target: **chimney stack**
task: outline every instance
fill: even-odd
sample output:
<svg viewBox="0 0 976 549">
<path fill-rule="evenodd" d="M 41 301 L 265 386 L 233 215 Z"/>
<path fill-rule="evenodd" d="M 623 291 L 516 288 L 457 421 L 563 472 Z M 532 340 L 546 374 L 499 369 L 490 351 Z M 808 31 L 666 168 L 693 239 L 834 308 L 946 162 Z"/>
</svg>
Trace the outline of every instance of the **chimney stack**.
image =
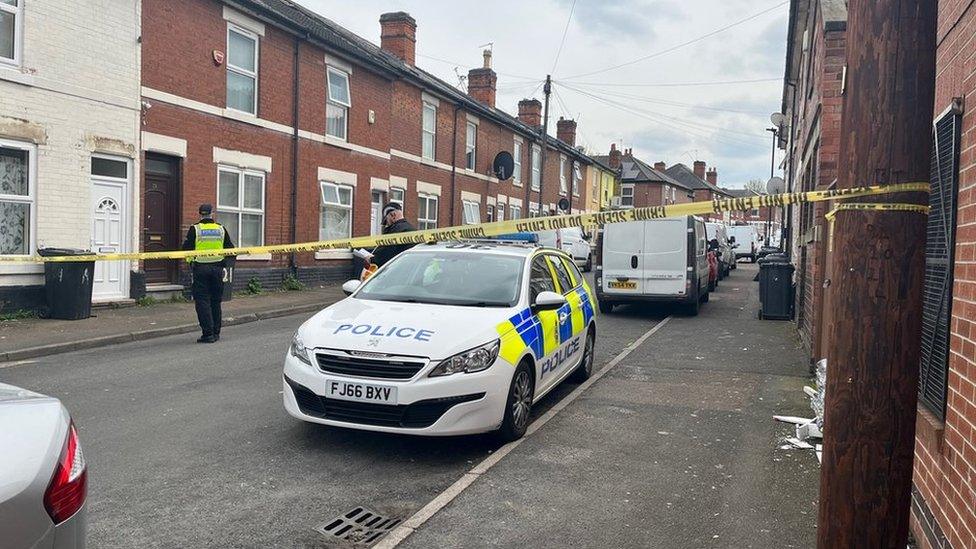
<svg viewBox="0 0 976 549">
<path fill-rule="evenodd" d="M 666 163 L 662 161 L 661 161 L 654 163 L 654 169 L 660 172 L 664 172 L 667 168 Z"/>
<path fill-rule="evenodd" d="M 700 179 L 705 180 L 706 163 L 702 161 L 694 161 L 694 166 L 693 170 L 695 175 Z"/>
<path fill-rule="evenodd" d="M 611 148 L 609 154 L 609 166 L 613 169 L 619 169 L 621 166 L 621 152 L 617 149 L 615 144 L 611 144 Z"/>
<path fill-rule="evenodd" d="M 713 185 L 717 185 L 717 171 L 715 168 L 711 168 L 706 174 L 706 181 Z"/>
<path fill-rule="evenodd" d="M 468 95 L 491 108 L 495 108 L 497 75 L 491 67 L 491 60 L 492 54 L 491 50 L 487 49 L 483 51 L 483 68 L 476 68 L 469 71 L 467 84 L 468 90 Z"/>
<path fill-rule="evenodd" d="M 575 147 L 575 141 L 577 125 L 576 121 L 572 119 L 565 119 L 561 116 L 557 122 L 557 138 L 572 147 Z"/>
<path fill-rule="evenodd" d="M 537 99 L 524 99 L 518 102 L 518 119 L 525 124 L 534 128 L 538 128 L 542 126 L 542 103 Z"/>
<path fill-rule="evenodd" d="M 415 66 L 416 32 L 417 27 L 415 19 L 405 12 L 397 12 L 385 13 L 380 16 L 381 34 L 381 49 L 393 54 L 409 65 Z"/>
<path fill-rule="evenodd" d="M 623 156 L 626 157 L 632 157 L 632 148 L 628 148 L 624 150 Z"/>
</svg>

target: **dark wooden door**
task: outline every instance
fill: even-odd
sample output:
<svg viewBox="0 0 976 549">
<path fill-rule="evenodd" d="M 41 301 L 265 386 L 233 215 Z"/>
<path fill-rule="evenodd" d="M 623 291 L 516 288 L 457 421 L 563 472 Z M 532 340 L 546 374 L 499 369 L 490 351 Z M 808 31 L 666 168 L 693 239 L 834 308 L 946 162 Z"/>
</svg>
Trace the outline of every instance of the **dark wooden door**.
<svg viewBox="0 0 976 549">
<path fill-rule="evenodd" d="M 179 231 L 179 158 L 153 154 L 147 154 L 145 165 L 145 186 L 143 232 L 143 250 L 148 252 L 176 250 L 181 243 Z M 176 283 L 178 274 L 178 269 L 176 260 L 145 260 L 144 265 L 147 283 Z"/>
</svg>

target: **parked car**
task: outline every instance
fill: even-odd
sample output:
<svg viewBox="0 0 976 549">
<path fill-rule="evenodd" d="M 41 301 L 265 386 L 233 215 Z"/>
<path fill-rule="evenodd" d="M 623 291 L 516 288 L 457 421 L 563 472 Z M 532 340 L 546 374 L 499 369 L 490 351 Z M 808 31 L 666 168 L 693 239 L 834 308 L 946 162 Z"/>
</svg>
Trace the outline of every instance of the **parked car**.
<svg viewBox="0 0 976 549">
<path fill-rule="evenodd" d="M 692 216 L 608 224 L 601 232 L 597 244 L 596 291 L 600 311 L 608 315 L 617 304 L 644 302 L 682 303 L 689 314 L 697 315 L 701 303 L 708 302 L 709 270 L 705 227 L 702 219 Z"/>
<path fill-rule="evenodd" d="M 56 549 L 81 548 L 85 547 L 86 523 L 87 467 L 74 424 L 68 412 L 58 399 L 0 382 L 0 492 L 0 546 L 13 549 L 42 547 Z"/>
<path fill-rule="evenodd" d="M 729 240 L 726 224 L 717 222 L 706 222 L 706 231 L 707 237 L 710 243 L 713 239 L 718 241 L 718 252 L 717 254 L 720 266 L 719 278 L 722 279 L 730 274 L 730 271 L 736 268 L 735 252 L 733 247 Z"/>
<path fill-rule="evenodd" d="M 751 262 L 755 263 L 760 246 L 760 240 L 759 235 L 755 227 L 751 225 L 735 225 L 728 228 L 730 239 L 734 239 L 736 260 L 743 258 L 748 258 Z"/>
<path fill-rule="evenodd" d="M 538 243 L 543 246 L 564 251 L 572 257 L 577 266 L 585 272 L 592 270 L 593 258 L 590 242 L 590 235 L 577 226 L 562 229 L 538 232 Z"/>
<path fill-rule="evenodd" d="M 591 375 L 597 324 L 594 301 L 585 278 L 565 253 L 523 243 L 478 240 L 440 243 L 414 247 L 378 269 L 367 281 L 351 280 L 342 286 L 350 296 L 320 311 L 299 328 L 283 361 L 283 406 L 290 415 L 304 421 L 342 427 L 392 433 L 444 436 L 495 431 L 504 441 L 519 438 L 526 432 L 533 404 L 568 377 L 582 382 Z"/>
</svg>

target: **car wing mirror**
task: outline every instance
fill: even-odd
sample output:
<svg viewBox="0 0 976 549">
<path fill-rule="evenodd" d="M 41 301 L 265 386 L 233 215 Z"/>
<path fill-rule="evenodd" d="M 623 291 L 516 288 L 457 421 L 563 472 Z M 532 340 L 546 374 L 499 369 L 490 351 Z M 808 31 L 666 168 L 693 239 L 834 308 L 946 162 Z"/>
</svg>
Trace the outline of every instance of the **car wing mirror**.
<svg viewBox="0 0 976 549">
<path fill-rule="evenodd" d="M 342 290 L 347 296 L 353 293 L 361 286 L 362 282 L 357 279 L 349 280 L 342 285 Z"/>
<path fill-rule="evenodd" d="M 534 312 L 556 310 L 569 303 L 563 295 L 550 291 L 543 291 L 538 294 L 533 305 Z"/>
</svg>

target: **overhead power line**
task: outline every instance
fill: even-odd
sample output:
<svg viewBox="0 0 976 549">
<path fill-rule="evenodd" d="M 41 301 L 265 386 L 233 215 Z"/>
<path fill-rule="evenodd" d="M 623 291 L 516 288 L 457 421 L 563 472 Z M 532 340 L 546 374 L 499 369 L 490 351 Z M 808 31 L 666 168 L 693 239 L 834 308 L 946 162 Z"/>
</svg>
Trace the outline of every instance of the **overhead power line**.
<svg viewBox="0 0 976 549">
<path fill-rule="evenodd" d="M 616 65 L 602 69 L 570 76 L 562 77 L 561 80 L 568 80 L 603 73 L 623 67 L 635 64 L 639 62 L 669 53 L 718 34 L 771 12 L 789 3 L 788 0 L 754 14 L 687 41 L 653 53 Z"/>
<path fill-rule="evenodd" d="M 739 109 L 735 109 L 687 103 L 676 101 L 645 96 L 637 94 L 625 93 L 617 91 L 611 91 L 599 89 L 588 90 L 590 91 L 612 97 L 628 100 L 669 106 L 690 108 L 739 114 L 769 116 L 765 111 L 752 111 Z"/>
<path fill-rule="evenodd" d="M 421 57 L 427 59 L 450 65 L 466 70 L 470 70 L 471 66 L 467 64 L 442 58 L 419 53 L 416 53 L 417 57 Z M 509 78 L 534 81 L 538 79 L 537 77 L 531 77 L 495 71 L 500 76 L 505 76 Z"/>
<path fill-rule="evenodd" d="M 558 64 L 559 59 L 564 46 L 569 27 L 571 23 L 575 8 L 576 0 L 574 0 L 570 10 L 562 36 L 553 64 L 550 74 L 554 73 Z"/>
<path fill-rule="evenodd" d="M 656 82 L 634 83 L 587 82 L 569 82 L 575 86 L 597 86 L 602 87 L 606 86 L 615 87 L 690 87 L 705 86 L 728 85 L 782 81 L 783 77 L 772 77 L 768 78 L 716 81 L 690 82 Z M 553 81 L 561 84 L 561 80 L 557 79 Z"/>
</svg>

